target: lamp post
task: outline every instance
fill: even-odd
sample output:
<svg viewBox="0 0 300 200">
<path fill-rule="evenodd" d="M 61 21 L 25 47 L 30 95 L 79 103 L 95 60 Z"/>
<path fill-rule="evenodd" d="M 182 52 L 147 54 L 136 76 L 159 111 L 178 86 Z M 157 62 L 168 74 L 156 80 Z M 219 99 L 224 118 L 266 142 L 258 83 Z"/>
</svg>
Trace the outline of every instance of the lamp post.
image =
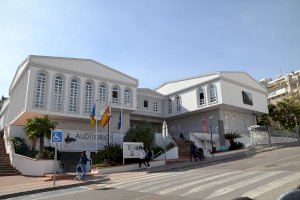
<svg viewBox="0 0 300 200">
<path fill-rule="evenodd" d="M 213 156 L 213 152 L 214 154 L 213 149 L 213 142 L 212 129 L 211 122 L 214 117 L 211 115 L 209 119 L 210 119 L 210 126 L 211 140 L 211 146 L 212 158 Z"/>
</svg>

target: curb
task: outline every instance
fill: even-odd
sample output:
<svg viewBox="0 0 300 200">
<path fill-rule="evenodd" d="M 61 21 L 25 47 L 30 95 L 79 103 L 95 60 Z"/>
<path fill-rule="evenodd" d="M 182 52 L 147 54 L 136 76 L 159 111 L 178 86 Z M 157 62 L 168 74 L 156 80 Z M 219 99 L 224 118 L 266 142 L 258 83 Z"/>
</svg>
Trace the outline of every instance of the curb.
<svg viewBox="0 0 300 200">
<path fill-rule="evenodd" d="M 15 197 L 27 195 L 40 193 L 45 192 L 53 191 L 62 189 L 66 189 L 75 187 L 88 185 L 100 183 L 105 182 L 111 180 L 108 178 L 104 178 L 100 179 L 91 180 L 83 182 L 68 185 L 56 186 L 45 188 L 31 190 L 27 191 L 12 193 L 10 194 L 0 195 L 0 199 L 4 199 L 13 198 Z"/>
</svg>

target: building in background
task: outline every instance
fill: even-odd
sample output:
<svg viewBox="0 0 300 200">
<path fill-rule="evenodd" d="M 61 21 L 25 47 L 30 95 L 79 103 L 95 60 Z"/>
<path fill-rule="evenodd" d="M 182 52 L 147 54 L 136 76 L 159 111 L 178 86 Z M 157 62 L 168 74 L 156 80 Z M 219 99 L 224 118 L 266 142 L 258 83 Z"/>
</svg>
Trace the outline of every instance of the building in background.
<svg viewBox="0 0 300 200">
<path fill-rule="evenodd" d="M 299 99 L 300 91 L 299 85 L 300 81 L 300 70 L 297 70 L 297 71 L 289 73 L 283 76 L 277 76 L 277 78 L 273 80 L 271 79 L 262 79 L 258 81 L 267 89 L 268 93 L 268 103 L 272 104 L 276 104 L 277 102 L 282 100 L 285 98 L 294 97 L 298 97 Z"/>
</svg>

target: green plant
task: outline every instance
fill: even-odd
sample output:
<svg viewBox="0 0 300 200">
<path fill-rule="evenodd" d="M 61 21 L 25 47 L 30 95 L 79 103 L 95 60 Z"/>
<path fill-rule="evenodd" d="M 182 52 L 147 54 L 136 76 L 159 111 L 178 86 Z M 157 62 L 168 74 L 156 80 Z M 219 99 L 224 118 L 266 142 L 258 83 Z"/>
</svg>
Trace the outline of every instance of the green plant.
<svg viewBox="0 0 300 200">
<path fill-rule="evenodd" d="M 15 153 L 19 154 L 24 155 L 24 154 L 27 150 L 28 148 L 27 144 L 26 144 L 24 139 L 19 137 L 14 137 L 10 138 L 10 139 L 13 143 L 15 151 Z"/>
<path fill-rule="evenodd" d="M 151 125 L 147 122 L 144 121 L 140 123 L 134 128 L 131 128 L 126 134 L 124 138 L 124 142 L 143 142 L 144 146 L 144 148 L 149 149 L 151 146 L 153 139 L 154 134 L 151 130 Z"/>
<path fill-rule="evenodd" d="M 103 149 L 98 151 L 93 157 L 93 164 L 95 165 L 99 164 L 104 165 L 114 165 L 121 164 L 123 160 L 123 152 L 119 145 L 111 145 L 113 146 L 106 147 Z"/>
<path fill-rule="evenodd" d="M 163 148 L 159 146 L 154 146 L 156 147 L 152 147 L 151 149 L 153 152 L 153 156 L 160 152 L 164 152 Z"/>
<path fill-rule="evenodd" d="M 50 147 L 44 147 L 44 149 L 42 151 L 43 157 L 41 157 L 41 153 L 40 151 L 37 155 L 36 153 L 35 159 L 54 159 L 55 153 L 55 149 L 56 148 L 52 147 L 48 146 Z"/>
<path fill-rule="evenodd" d="M 235 150 L 240 149 L 244 147 L 244 144 L 240 142 L 234 142 L 229 148 L 229 150 Z"/>
<path fill-rule="evenodd" d="M 44 142 L 44 136 L 47 136 L 45 137 L 50 138 L 51 132 L 51 130 L 55 129 L 57 122 L 54 122 L 49 119 L 47 115 L 46 115 L 42 117 L 35 117 L 28 119 L 27 118 L 26 124 L 24 129 L 29 139 L 30 139 L 33 141 L 39 138 L 40 142 L 40 158 L 43 158 Z M 34 146 L 34 142 L 33 145 L 31 146 Z"/>
<path fill-rule="evenodd" d="M 241 138 L 240 134 L 235 132 L 231 133 L 226 133 L 225 135 L 225 139 L 228 139 L 230 143 L 230 146 L 234 145 L 234 139 Z"/>
</svg>

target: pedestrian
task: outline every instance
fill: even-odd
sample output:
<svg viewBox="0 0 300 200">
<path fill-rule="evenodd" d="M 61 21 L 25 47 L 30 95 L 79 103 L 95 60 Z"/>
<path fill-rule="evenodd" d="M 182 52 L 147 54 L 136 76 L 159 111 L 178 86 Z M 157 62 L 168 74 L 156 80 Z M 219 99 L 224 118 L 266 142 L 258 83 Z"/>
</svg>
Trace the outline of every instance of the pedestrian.
<svg viewBox="0 0 300 200">
<path fill-rule="evenodd" d="M 152 154 L 152 150 L 147 150 L 146 156 L 145 157 L 145 161 L 148 166 L 147 165 L 147 169 L 150 169 L 151 168 L 150 163 L 149 163 L 152 158 L 153 152 Z"/>
<path fill-rule="evenodd" d="M 193 156 L 195 161 L 196 159 L 195 160 L 196 153 L 196 149 L 195 145 L 193 141 L 191 141 L 190 144 L 190 159 L 191 163 L 192 161 Z"/>
<path fill-rule="evenodd" d="M 139 148 L 140 152 L 139 153 L 139 168 L 141 168 L 141 164 L 143 163 L 147 168 L 148 166 L 145 162 L 145 160 L 146 154 L 144 149 L 141 145 Z"/>
<path fill-rule="evenodd" d="M 82 172 L 83 172 L 80 164 L 79 163 L 76 167 L 76 175 L 75 180 L 81 180 L 81 176 Z"/>
<path fill-rule="evenodd" d="M 80 178 L 80 180 L 84 180 L 84 179 L 86 172 L 86 165 L 89 160 L 91 166 L 91 159 L 88 158 L 86 154 L 86 151 L 83 151 L 81 154 L 81 156 L 79 161 L 80 167 L 81 165 L 82 172 Z"/>
</svg>

